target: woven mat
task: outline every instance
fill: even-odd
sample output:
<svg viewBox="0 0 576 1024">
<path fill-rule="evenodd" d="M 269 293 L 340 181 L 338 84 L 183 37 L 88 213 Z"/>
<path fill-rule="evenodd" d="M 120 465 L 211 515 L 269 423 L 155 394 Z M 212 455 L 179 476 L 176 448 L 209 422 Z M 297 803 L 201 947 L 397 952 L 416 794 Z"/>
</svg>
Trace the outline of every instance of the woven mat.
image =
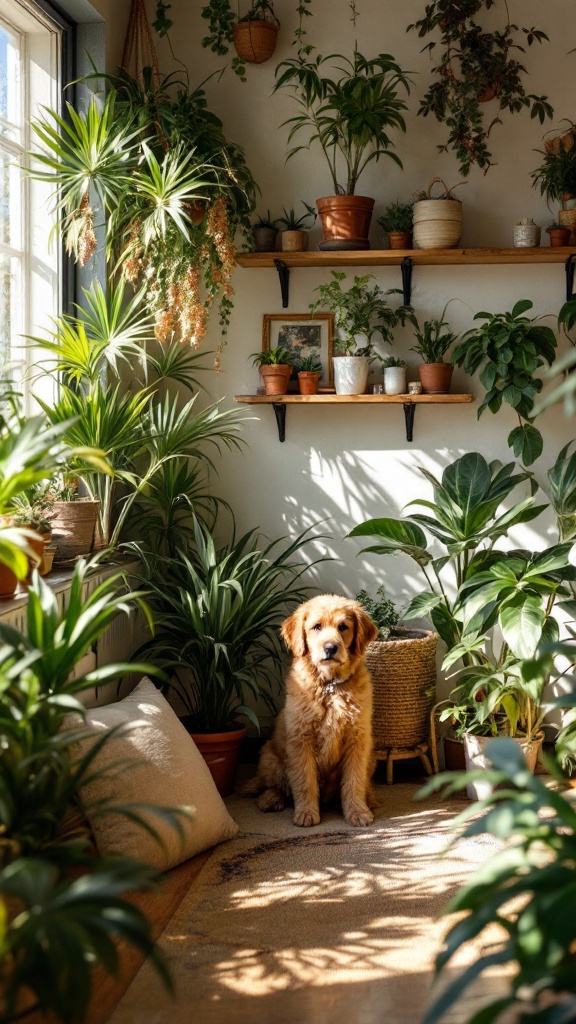
<svg viewBox="0 0 576 1024">
<path fill-rule="evenodd" d="M 111 1018 L 111 1024 L 215 1024 L 258 1024 L 320 1024 L 324 1022 L 418 1024 L 429 996 L 434 957 L 449 922 L 439 919 L 448 898 L 497 847 L 496 841 L 486 835 L 464 842 L 442 858 L 454 816 L 463 808 L 460 802 L 412 803 L 417 785 L 403 784 L 377 789 L 382 802 L 372 828 L 352 830 L 337 813 L 325 813 L 319 827 L 304 831 L 291 824 L 291 812 L 263 815 L 250 799 L 232 798 L 226 804 L 242 829 L 238 837 L 215 850 L 164 933 L 161 944 L 170 964 L 177 990 L 174 1002 L 166 993 L 148 963 L 142 968 Z M 466 1020 L 474 998 L 445 1021 Z M 461 965 L 472 961 L 478 952 L 469 948 L 458 957 Z"/>
</svg>

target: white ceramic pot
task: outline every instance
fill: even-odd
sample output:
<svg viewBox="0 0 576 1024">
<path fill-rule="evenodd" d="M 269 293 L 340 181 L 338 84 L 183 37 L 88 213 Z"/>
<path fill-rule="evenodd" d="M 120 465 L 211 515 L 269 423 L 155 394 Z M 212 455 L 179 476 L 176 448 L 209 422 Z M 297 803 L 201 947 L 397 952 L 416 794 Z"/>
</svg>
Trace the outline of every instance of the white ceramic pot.
<svg viewBox="0 0 576 1024">
<path fill-rule="evenodd" d="M 463 737 L 466 766 L 466 771 L 489 768 L 489 760 L 486 755 L 485 749 L 488 743 L 496 737 L 476 735 L 465 732 Z M 529 743 L 525 737 L 513 737 L 514 741 L 520 746 L 528 767 L 532 773 L 534 773 L 544 737 L 544 731 L 538 733 Z M 468 783 L 466 789 L 467 796 L 473 800 L 481 800 L 490 796 L 493 790 L 492 784 L 488 782 L 477 781 Z"/>
<path fill-rule="evenodd" d="M 384 367 L 384 390 L 385 394 L 390 395 L 406 394 L 406 367 L 401 367 L 392 366 L 390 367 Z"/>
<path fill-rule="evenodd" d="M 334 381 L 336 395 L 359 395 L 365 393 L 369 369 L 369 359 L 364 356 L 337 356 L 333 358 Z"/>
</svg>

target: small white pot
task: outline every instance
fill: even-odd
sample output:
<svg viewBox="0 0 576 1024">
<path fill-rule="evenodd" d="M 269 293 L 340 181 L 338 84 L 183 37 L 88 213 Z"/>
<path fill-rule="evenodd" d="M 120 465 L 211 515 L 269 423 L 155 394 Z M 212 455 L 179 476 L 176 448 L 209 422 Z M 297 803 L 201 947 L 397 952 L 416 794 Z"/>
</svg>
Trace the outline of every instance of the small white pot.
<svg viewBox="0 0 576 1024">
<path fill-rule="evenodd" d="M 336 356 L 333 360 L 334 380 L 336 395 L 359 395 L 365 393 L 369 369 L 369 359 L 364 356 Z"/>
<path fill-rule="evenodd" d="M 390 395 L 406 394 L 406 367 L 390 366 L 392 367 L 384 367 L 384 390 L 385 394 Z"/>
<path fill-rule="evenodd" d="M 486 746 L 494 737 L 465 733 L 463 737 L 466 771 L 488 768 L 490 763 L 485 751 Z M 544 735 L 543 731 L 539 733 L 529 742 L 523 737 L 513 737 L 514 741 L 520 746 L 528 767 L 534 774 Z M 466 789 L 467 796 L 473 800 L 481 800 L 490 796 L 493 790 L 493 785 L 489 782 L 477 781 L 468 783 Z"/>
</svg>

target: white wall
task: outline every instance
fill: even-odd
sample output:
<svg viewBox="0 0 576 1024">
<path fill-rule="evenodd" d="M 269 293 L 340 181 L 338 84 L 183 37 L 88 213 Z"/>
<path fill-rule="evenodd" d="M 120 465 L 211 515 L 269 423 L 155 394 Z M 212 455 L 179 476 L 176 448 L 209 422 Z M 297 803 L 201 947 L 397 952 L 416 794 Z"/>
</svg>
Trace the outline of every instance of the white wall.
<svg viewBox="0 0 576 1024">
<path fill-rule="evenodd" d="M 244 426 L 245 452 L 224 454 L 214 489 L 232 504 L 240 531 L 257 525 L 268 538 L 295 534 L 311 523 L 321 523 L 330 540 L 316 546 L 316 552 L 332 554 L 335 561 L 321 565 L 312 579 L 323 589 L 354 595 L 362 585 L 372 588 L 383 582 L 401 605 L 424 586 L 408 558 L 357 557 L 360 544 L 343 538 L 352 526 L 367 517 L 398 514 L 412 498 L 432 495 L 417 468 L 423 466 L 437 474 L 461 453 L 476 449 L 489 458 L 512 459 L 505 439 L 516 423 L 511 409 L 477 419 L 478 402 L 469 406 L 417 408 L 413 444 L 406 443 L 402 407 L 357 406 L 288 408 L 286 443 L 278 444 L 272 408 L 243 407 L 251 418 Z M 211 107 L 223 118 L 227 135 L 245 147 L 249 164 L 263 192 L 257 209 L 276 212 L 333 191 L 318 148 L 285 162 L 286 132 L 280 122 L 297 112 L 290 97 L 272 93 L 275 63 L 292 55 L 295 0 L 276 0 L 276 11 L 283 25 L 273 61 L 249 68 L 247 84 L 241 84 L 228 68 L 220 80 L 215 76 L 206 85 Z M 381 232 L 375 220 L 390 201 L 406 199 L 438 174 L 450 186 L 461 179 L 454 155 L 436 153 L 446 131 L 432 119 L 415 116 L 419 101 L 429 82 L 430 61 L 415 33 L 405 27 L 423 14 L 424 0 L 360 0 L 356 34 L 359 49 L 368 56 L 390 51 L 404 69 L 415 71 L 406 136 L 399 135 L 397 149 L 405 169 L 384 160 L 367 168 L 357 192 L 377 197 L 371 245 L 381 248 Z M 496 164 L 485 176 L 475 168 L 458 194 L 464 204 L 464 246 L 511 246 L 512 227 L 518 218 L 529 216 L 544 228 L 554 218 L 530 181 L 544 129 L 525 112 L 514 116 L 504 114 L 489 139 Z M 448 299 L 458 297 L 448 312 L 458 330 L 470 327 L 474 311 L 510 309 L 519 298 L 531 298 L 537 314 L 556 314 L 565 296 L 564 269 L 559 265 L 415 268 L 412 300 L 421 318 L 439 315 Z M 551 42 L 533 46 L 523 58 L 530 71 L 526 90 L 548 95 L 556 110 L 555 124 L 573 115 L 576 55 L 566 52 L 576 44 L 576 6 L 572 0 L 508 0 L 512 21 L 546 30 Z M 206 382 L 211 395 L 231 407 L 235 393 L 254 393 L 259 380 L 249 358 L 261 345 L 262 314 L 283 312 L 276 271 L 238 269 L 234 277 L 235 305 L 220 375 Z M 207 24 L 200 18 L 201 1 L 172 0 L 173 44 L 177 56 L 188 65 L 192 85 L 200 82 L 226 62 L 200 46 Z M 308 39 L 324 54 L 334 51 L 350 54 L 354 39 L 347 0 L 313 0 L 314 17 L 307 19 Z M 546 450 L 534 470 L 541 480 L 560 449 L 574 434 L 574 426 L 559 407 L 540 419 Z M 316 286 L 330 277 L 328 269 L 294 270 L 291 275 L 289 312 L 307 312 Z M 543 546 L 549 521 L 543 526 L 531 525 L 516 535 L 519 543 Z M 382 289 L 401 286 L 399 268 L 373 268 Z M 481 395 L 480 385 L 457 370 L 452 389 Z M 408 332 L 399 331 L 393 352 L 405 356 L 411 343 Z M 163 71 L 174 67 L 166 42 L 157 42 Z M 215 317 L 204 348 L 214 348 L 220 336 Z M 311 247 L 319 241 L 319 229 L 313 229 Z M 413 354 L 407 357 L 413 369 L 417 363 Z"/>
</svg>

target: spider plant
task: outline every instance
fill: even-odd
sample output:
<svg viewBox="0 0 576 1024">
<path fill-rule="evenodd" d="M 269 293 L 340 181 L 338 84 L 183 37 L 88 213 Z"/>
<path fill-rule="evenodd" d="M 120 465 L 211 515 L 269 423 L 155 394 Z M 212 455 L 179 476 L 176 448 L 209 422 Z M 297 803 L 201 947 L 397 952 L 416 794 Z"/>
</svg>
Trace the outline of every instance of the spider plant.
<svg viewBox="0 0 576 1024">
<path fill-rule="evenodd" d="M 245 693 L 274 709 L 271 687 L 280 680 L 282 659 L 278 627 L 290 610 L 309 595 L 300 578 L 309 566 L 295 557 L 310 537 L 307 530 L 291 542 L 275 541 L 262 547 L 254 530 L 218 547 L 206 528 L 196 521 L 193 546 L 188 554 L 181 551 L 173 558 L 145 560 L 145 573 L 138 580 L 149 592 L 157 633 L 136 652 L 163 668 L 170 677 L 170 685 L 180 697 L 196 731 L 211 732 L 225 730 L 239 717 L 246 717 L 258 728 L 257 714 L 245 704 Z"/>
</svg>

